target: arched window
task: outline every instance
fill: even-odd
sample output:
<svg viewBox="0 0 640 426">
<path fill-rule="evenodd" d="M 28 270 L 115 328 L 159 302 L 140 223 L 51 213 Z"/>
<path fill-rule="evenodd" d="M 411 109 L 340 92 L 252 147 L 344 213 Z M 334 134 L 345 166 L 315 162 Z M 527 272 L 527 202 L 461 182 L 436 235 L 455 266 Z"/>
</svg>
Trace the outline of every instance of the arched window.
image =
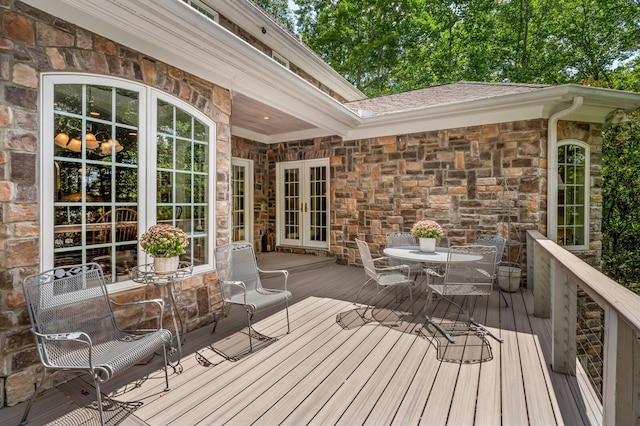
<svg viewBox="0 0 640 426">
<path fill-rule="evenodd" d="M 114 282 L 129 281 L 129 268 L 150 261 L 139 248 L 137 238 L 151 225 L 162 222 L 181 227 L 188 235 L 191 242 L 182 260 L 191 262 L 196 270 L 212 267 L 214 208 L 210 195 L 215 185 L 213 138 L 215 134 L 215 123 L 184 102 L 145 86 L 118 79 L 74 74 L 45 74 L 43 78 L 42 181 L 42 265 L 44 269 L 59 265 L 99 262 L 109 281 Z"/>
<path fill-rule="evenodd" d="M 588 247 L 589 209 L 589 161 L 590 153 L 589 146 L 581 141 L 572 140 L 558 142 L 558 179 L 557 202 L 557 242 L 561 245 L 573 248 L 584 248 Z"/>
</svg>

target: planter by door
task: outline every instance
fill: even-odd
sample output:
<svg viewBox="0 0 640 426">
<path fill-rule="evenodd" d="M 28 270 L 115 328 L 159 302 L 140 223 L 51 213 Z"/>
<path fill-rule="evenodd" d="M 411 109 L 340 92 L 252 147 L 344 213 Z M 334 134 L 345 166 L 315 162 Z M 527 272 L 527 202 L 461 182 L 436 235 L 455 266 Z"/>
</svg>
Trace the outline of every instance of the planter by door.
<svg viewBox="0 0 640 426">
<path fill-rule="evenodd" d="M 420 250 L 424 252 L 434 252 L 436 249 L 436 239 L 434 238 L 419 238 Z"/>
<path fill-rule="evenodd" d="M 154 257 L 153 265 L 155 273 L 159 275 L 167 275 L 176 272 L 178 268 L 179 264 L 179 256 L 175 256 L 171 257 Z"/>
<path fill-rule="evenodd" d="M 497 278 L 498 284 L 502 291 L 510 292 L 514 292 L 518 290 L 520 286 L 521 276 L 521 270 L 518 266 L 509 265 L 505 266 L 498 266 Z"/>
</svg>

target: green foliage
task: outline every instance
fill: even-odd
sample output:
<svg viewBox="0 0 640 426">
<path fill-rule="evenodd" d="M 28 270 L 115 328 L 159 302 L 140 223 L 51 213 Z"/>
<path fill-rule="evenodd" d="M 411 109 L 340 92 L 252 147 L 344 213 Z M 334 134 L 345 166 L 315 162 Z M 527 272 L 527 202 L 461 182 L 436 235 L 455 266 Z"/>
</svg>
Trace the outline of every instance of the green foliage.
<svg viewBox="0 0 640 426">
<path fill-rule="evenodd" d="M 368 95 L 372 96 L 454 81 L 502 81 L 559 84 L 589 79 L 611 83 L 619 77 L 612 72 L 614 65 L 625 63 L 637 50 L 640 37 L 640 9 L 635 0 L 526 0 L 516 1 L 476 0 L 457 0 L 446 2 L 434 0 L 295 0 L 300 7 L 296 12 L 298 30 L 303 41 L 346 78 Z"/>
</svg>

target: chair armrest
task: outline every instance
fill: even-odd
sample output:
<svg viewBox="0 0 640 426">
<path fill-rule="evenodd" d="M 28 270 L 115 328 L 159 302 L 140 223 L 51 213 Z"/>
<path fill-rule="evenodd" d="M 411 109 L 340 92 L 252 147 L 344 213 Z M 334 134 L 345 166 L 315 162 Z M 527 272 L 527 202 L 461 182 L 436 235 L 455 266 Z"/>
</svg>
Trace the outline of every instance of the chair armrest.
<svg viewBox="0 0 640 426">
<path fill-rule="evenodd" d="M 381 256 L 383 257 L 373 258 L 372 260 L 375 264 L 375 262 L 384 260 L 387 261 L 388 259 L 388 257 L 386 256 Z"/>
<path fill-rule="evenodd" d="M 433 276 L 435 276 L 440 278 L 444 278 L 444 274 L 439 274 L 438 272 L 431 268 L 424 268 L 423 270 L 425 273 L 426 274 Z"/>
<path fill-rule="evenodd" d="M 284 275 L 284 288 L 285 292 L 287 290 L 287 286 L 288 278 L 289 274 L 287 270 L 262 270 L 258 268 L 257 268 L 260 273 L 270 274 L 281 273 Z"/>
<path fill-rule="evenodd" d="M 93 347 L 91 338 L 86 332 L 72 332 L 49 334 L 40 333 L 31 328 L 32 333 L 37 337 L 38 346 L 46 346 L 47 342 L 51 341 L 55 341 L 57 346 L 69 342 L 71 351 L 86 353 L 86 358 L 89 362 L 87 367 L 93 369 L 93 362 L 92 351 Z M 65 366 L 52 363 L 52 359 L 47 356 L 42 356 L 42 349 L 39 348 L 41 361 L 45 367 L 52 368 L 64 368 Z M 77 343 L 86 345 L 86 349 L 78 348 Z M 60 346 L 57 350 L 61 350 Z"/>
<path fill-rule="evenodd" d="M 390 266 L 388 267 L 376 268 L 376 273 L 383 272 L 387 272 L 399 270 L 404 272 L 406 275 L 410 275 L 410 266 L 405 264 L 400 265 Z"/>
<path fill-rule="evenodd" d="M 219 280 L 223 301 L 227 302 L 231 302 L 226 296 L 225 290 L 228 288 L 232 293 L 234 288 L 239 288 L 242 292 L 245 305 L 247 301 L 247 295 L 246 286 L 244 282 L 240 281 L 227 281 Z"/>
<path fill-rule="evenodd" d="M 149 299 L 145 300 L 122 303 L 111 300 L 109 301 L 113 305 L 120 306 L 124 307 L 129 306 L 141 305 L 154 304 L 158 306 L 159 310 L 158 320 L 158 324 L 156 330 L 160 330 L 162 327 L 162 319 L 164 316 L 164 299 Z M 140 331 L 139 329 L 135 331 Z"/>
</svg>

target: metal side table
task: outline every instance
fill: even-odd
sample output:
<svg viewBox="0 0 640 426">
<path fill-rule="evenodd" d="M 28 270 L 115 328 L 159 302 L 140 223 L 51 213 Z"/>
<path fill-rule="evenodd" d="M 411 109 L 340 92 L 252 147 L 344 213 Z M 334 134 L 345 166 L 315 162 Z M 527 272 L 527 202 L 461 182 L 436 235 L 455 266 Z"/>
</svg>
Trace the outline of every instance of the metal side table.
<svg viewBox="0 0 640 426">
<path fill-rule="evenodd" d="M 181 347 L 184 343 L 184 339 L 180 336 L 185 334 L 184 324 L 177 306 L 177 302 L 181 288 L 175 284 L 192 275 L 193 266 L 188 262 L 180 262 L 178 268 L 175 272 L 159 274 L 154 269 L 152 264 L 139 265 L 132 268 L 130 273 L 133 281 L 155 287 L 160 287 L 163 297 L 167 300 L 173 327 L 172 339 L 170 344 L 168 356 L 169 364 L 177 374 L 181 373 L 183 369 L 181 364 L 182 352 Z"/>
</svg>

